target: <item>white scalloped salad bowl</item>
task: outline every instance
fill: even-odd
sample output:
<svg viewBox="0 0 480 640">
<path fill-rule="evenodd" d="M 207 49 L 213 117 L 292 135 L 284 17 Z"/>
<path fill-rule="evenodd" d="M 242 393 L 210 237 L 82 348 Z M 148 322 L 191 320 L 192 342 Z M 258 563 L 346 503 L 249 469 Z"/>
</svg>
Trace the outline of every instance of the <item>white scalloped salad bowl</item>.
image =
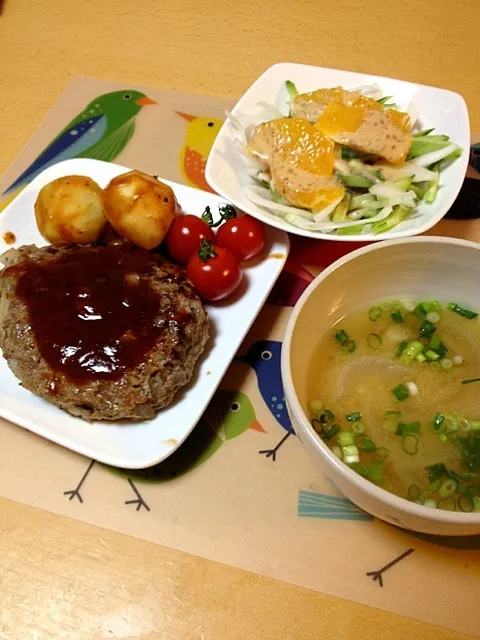
<svg viewBox="0 0 480 640">
<path fill-rule="evenodd" d="M 451 141 L 462 148 L 463 154 L 441 172 L 438 193 L 433 204 L 418 203 L 413 213 L 396 226 L 383 233 L 368 233 L 341 235 L 300 228 L 289 223 L 283 218 L 252 202 L 244 193 L 244 187 L 260 184 L 247 172 L 244 158 L 238 147 L 235 128 L 231 119 L 227 119 L 219 132 L 209 156 L 206 168 L 207 181 L 217 193 L 247 213 L 279 229 L 301 236 L 338 241 L 376 241 L 416 235 L 427 231 L 443 218 L 452 205 L 462 185 L 468 164 L 470 133 L 468 112 L 464 99 L 458 94 L 447 90 L 384 77 L 293 63 L 278 63 L 268 69 L 251 85 L 232 110 L 232 116 L 244 114 L 262 115 L 265 103 L 273 106 L 285 116 L 288 112 L 288 93 L 284 83 L 288 80 L 292 81 L 300 93 L 322 88 L 342 86 L 345 90 L 377 84 L 385 96 L 391 96 L 402 109 L 411 104 L 418 115 L 420 128 L 435 128 L 435 133 L 448 135 Z"/>
</svg>

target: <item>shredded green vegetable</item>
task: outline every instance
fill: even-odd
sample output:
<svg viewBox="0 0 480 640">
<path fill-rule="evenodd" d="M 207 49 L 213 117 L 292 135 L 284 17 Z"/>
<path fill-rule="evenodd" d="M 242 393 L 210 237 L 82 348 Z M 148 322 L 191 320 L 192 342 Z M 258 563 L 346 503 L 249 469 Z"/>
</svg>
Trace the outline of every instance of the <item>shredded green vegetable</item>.
<svg viewBox="0 0 480 640">
<path fill-rule="evenodd" d="M 289 98 L 291 101 L 298 95 L 298 91 L 295 84 L 292 81 L 288 80 L 285 83 Z"/>
</svg>

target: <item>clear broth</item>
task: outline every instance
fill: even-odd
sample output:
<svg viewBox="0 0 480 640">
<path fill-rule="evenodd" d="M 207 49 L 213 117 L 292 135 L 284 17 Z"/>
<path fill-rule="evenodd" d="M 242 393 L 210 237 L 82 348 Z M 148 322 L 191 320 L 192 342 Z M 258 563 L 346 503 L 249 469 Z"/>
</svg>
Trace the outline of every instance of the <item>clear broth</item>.
<svg viewBox="0 0 480 640">
<path fill-rule="evenodd" d="M 392 308 L 384 309 L 378 321 L 370 320 L 368 308 L 341 319 L 319 342 L 309 364 L 307 383 L 309 406 L 322 402 L 323 410 L 328 409 L 336 416 L 323 429 L 322 438 L 330 426 L 338 424 L 342 432 L 351 430 L 354 423 L 346 420 L 347 415 L 360 411 L 366 434 L 383 455 L 388 452 L 382 463 L 382 480 L 376 482 L 389 491 L 399 496 L 442 508 L 467 511 L 480 510 L 480 468 L 470 461 L 468 466 L 459 437 L 480 447 L 480 431 L 473 430 L 467 421 L 480 421 L 480 381 L 462 385 L 463 380 L 480 377 L 480 319 L 467 319 L 442 306 L 435 333 L 448 348 L 446 358 L 453 359 L 454 355 L 461 355 L 463 362 L 446 370 L 438 363 L 420 362 L 405 364 L 396 354 L 400 342 L 417 340 L 422 319 L 403 307 L 399 310 L 408 322 L 395 323 L 391 316 Z M 426 468 L 443 462 L 447 470 L 466 477 L 456 480 L 458 487 L 445 502 L 445 493 L 439 494 L 439 486 L 452 477 L 446 475 L 432 481 Z M 455 416 L 461 426 L 454 434 L 447 429 L 448 437 L 441 439 L 431 423 L 439 413 L 445 416 Z M 394 433 L 399 422 L 407 423 L 420 421 L 420 433 L 408 441 L 410 454 L 405 449 L 403 437 Z M 376 461 L 381 456 L 375 451 L 359 451 L 360 462 L 351 466 L 367 477 L 364 466 Z M 414 382 L 419 393 L 398 401 L 392 391 L 397 385 Z M 334 334 L 343 329 L 356 344 L 354 353 L 345 352 Z M 381 337 L 383 344 L 368 345 L 367 336 L 373 332 Z M 329 439 L 323 438 L 327 445 L 338 452 L 338 434 Z M 317 409 L 310 417 L 320 417 Z M 402 413 L 386 415 L 393 411 Z M 390 304 L 378 302 L 379 306 Z"/>
</svg>

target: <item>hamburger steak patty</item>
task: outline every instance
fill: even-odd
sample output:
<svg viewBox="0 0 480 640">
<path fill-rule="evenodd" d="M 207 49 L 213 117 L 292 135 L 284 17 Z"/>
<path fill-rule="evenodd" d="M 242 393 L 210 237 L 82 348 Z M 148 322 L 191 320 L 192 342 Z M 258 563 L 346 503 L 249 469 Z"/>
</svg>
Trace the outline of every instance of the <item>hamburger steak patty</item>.
<svg viewBox="0 0 480 640">
<path fill-rule="evenodd" d="M 49 246 L 41 248 L 31 245 L 9 250 L 1 257 L 6 267 L 0 274 L 0 346 L 11 369 L 24 387 L 72 414 L 88 420 L 147 419 L 153 417 L 156 411 L 171 403 L 176 392 L 188 383 L 209 336 L 207 315 L 199 298 L 186 278 L 183 270 L 162 257 L 122 241 L 116 241 L 105 246 Z"/>
</svg>

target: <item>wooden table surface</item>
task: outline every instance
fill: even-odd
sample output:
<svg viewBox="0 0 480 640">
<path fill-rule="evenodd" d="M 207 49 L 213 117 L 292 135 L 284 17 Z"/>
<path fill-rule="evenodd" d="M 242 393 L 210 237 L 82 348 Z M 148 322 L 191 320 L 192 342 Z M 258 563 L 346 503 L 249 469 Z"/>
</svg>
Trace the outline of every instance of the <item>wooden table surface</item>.
<svg viewBox="0 0 480 640">
<path fill-rule="evenodd" d="M 201 3 L 197 0 L 171 0 L 162 3 L 115 0 L 72 2 L 57 0 L 0 0 L 0 86 L 1 90 L 0 149 L 0 172 L 4 171 L 73 77 L 89 76 L 233 98 L 239 96 L 264 69 L 277 61 L 294 61 L 390 76 L 444 87 L 464 94 L 469 107 L 472 131 L 480 131 L 480 97 L 478 89 L 478 61 L 480 57 L 480 4 L 474 0 L 391 0 L 387 3 L 364 0 L 275 0 Z M 98 638 L 219 640 L 359 639 L 459 640 L 465 636 L 282 583 L 0 499 L 0 639 L 5 640 L 89 640 Z"/>
</svg>

